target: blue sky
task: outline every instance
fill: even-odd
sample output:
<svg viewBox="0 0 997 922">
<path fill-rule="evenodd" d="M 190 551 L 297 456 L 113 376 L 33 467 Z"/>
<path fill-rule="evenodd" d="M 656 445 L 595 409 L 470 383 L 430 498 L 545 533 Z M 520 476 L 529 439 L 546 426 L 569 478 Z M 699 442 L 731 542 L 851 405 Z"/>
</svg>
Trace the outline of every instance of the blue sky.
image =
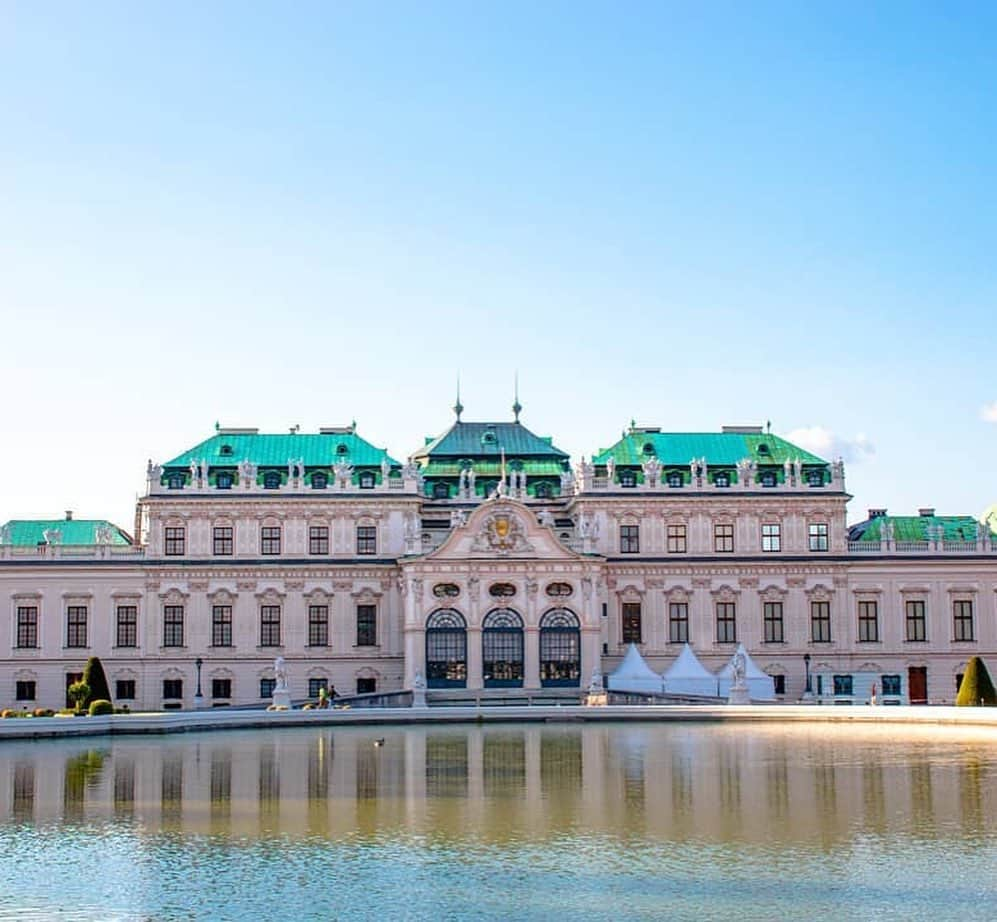
<svg viewBox="0 0 997 922">
<path fill-rule="evenodd" d="M 525 423 L 577 457 L 611 443 L 630 420 L 677 430 L 711 430 L 728 423 L 765 423 L 829 456 L 845 454 L 854 521 L 870 506 L 976 513 L 997 500 L 997 378 L 994 373 L 997 289 L 997 9 L 991 4 L 376 4 L 8 3 L 0 7 L 0 312 L 6 397 L 0 410 L 6 450 L 0 453 L 0 518 L 59 515 L 65 508 L 130 524 L 147 459 L 165 460 L 210 434 L 215 421 L 278 431 L 358 420 L 360 433 L 402 458 L 450 423 L 455 378 L 460 372 L 467 419 L 509 418 L 514 371 L 519 370 Z"/>
</svg>

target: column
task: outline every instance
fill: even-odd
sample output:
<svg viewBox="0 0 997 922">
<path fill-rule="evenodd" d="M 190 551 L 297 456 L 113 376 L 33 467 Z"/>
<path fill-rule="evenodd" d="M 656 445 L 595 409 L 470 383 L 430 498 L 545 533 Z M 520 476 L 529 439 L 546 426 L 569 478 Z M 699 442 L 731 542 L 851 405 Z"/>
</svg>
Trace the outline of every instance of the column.
<svg viewBox="0 0 997 922">
<path fill-rule="evenodd" d="M 540 682 L 539 628 L 533 624 L 528 624 L 524 631 L 524 689 L 537 690 L 541 687 Z"/>
</svg>

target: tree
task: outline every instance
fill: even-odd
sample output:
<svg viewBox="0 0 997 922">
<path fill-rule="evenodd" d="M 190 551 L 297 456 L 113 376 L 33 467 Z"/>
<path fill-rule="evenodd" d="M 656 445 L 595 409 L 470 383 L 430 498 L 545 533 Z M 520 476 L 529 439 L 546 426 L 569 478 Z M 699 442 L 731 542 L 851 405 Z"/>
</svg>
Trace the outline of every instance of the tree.
<svg viewBox="0 0 997 922">
<path fill-rule="evenodd" d="M 90 697 L 90 688 L 84 681 L 80 680 L 71 684 L 67 690 L 67 695 L 74 703 L 75 708 L 77 712 L 82 712 L 85 702 Z"/>
<path fill-rule="evenodd" d="M 95 656 L 88 659 L 84 669 L 82 680 L 89 688 L 89 692 L 83 704 L 86 708 L 94 700 L 112 700 L 105 673 L 99 658 Z"/>
<path fill-rule="evenodd" d="M 974 655 L 968 662 L 956 699 L 956 706 L 997 706 L 997 692 L 986 666 L 982 659 Z"/>
</svg>

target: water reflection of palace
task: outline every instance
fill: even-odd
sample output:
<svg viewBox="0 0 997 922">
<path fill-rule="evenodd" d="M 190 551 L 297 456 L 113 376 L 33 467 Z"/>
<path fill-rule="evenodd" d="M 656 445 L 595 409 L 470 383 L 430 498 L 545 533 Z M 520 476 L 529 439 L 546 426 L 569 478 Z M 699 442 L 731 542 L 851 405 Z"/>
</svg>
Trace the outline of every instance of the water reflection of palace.
<svg viewBox="0 0 997 922">
<path fill-rule="evenodd" d="M 117 740 L 105 746 L 90 743 L 12 744 L 0 751 L 0 818 L 5 822 L 81 822 L 95 820 L 137 822 L 142 829 L 231 836 L 308 835 L 332 837 L 394 833 L 494 840 L 546 837 L 567 830 L 601 836 L 716 841 L 812 840 L 831 846 L 861 833 L 933 836 L 997 834 L 997 743 L 937 731 L 884 738 L 881 730 L 823 727 L 812 731 L 734 727 L 536 726 L 495 728 L 461 727 L 249 733 L 230 733 L 164 741 Z"/>
</svg>

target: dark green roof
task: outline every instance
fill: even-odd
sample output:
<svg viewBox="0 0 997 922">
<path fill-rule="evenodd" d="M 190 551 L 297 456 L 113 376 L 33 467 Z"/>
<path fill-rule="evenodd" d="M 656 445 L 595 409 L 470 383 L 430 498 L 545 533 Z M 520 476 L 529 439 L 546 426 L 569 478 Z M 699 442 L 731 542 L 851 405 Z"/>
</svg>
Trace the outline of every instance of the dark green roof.
<svg viewBox="0 0 997 922">
<path fill-rule="evenodd" d="M 504 449 L 507 459 L 522 458 L 569 459 L 567 453 L 553 446 L 550 437 L 540 437 L 531 432 L 518 422 L 469 422 L 457 421 L 441 435 L 413 454 L 414 459 L 424 464 L 427 459 L 498 459 Z"/>
<path fill-rule="evenodd" d="M 633 429 L 609 448 L 600 450 L 592 460 L 595 465 L 605 465 L 611 456 L 618 466 L 638 466 L 651 457 L 656 457 L 663 465 L 688 466 L 692 459 L 705 458 L 708 466 L 733 466 L 747 457 L 760 465 L 770 464 L 781 465 L 786 461 L 798 460 L 807 465 L 828 466 L 825 460 L 773 434 L 757 432 L 687 433 L 671 433 L 642 429 Z"/>
<path fill-rule="evenodd" d="M 881 542 L 883 523 L 889 522 L 893 527 L 893 539 L 898 542 L 919 541 L 929 541 L 935 529 L 940 526 L 943 530 L 943 540 L 972 542 L 976 540 L 978 520 L 972 516 L 951 516 L 920 515 L 916 516 L 877 516 L 852 526 L 849 530 L 849 541 Z"/>
<path fill-rule="evenodd" d="M 60 544 L 89 546 L 97 544 L 97 529 L 106 527 L 110 529 L 111 543 L 115 545 L 131 545 L 133 542 L 130 536 L 117 526 L 106 520 L 55 519 L 57 520 L 12 520 L 0 527 L 0 543 L 22 546 L 35 546 L 45 542 L 44 532 L 49 531 L 59 531 L 61 535 Z"/>
<path fill-rule="evenodd" d="M 564 469 L 561 461 L 554 461 L 523 459 L 522 468 L 529 478 L 543 476 L 559 478 Z M 459 478 L 462 469 L 459 461 L 437 460 L 433 458 L 424 463 L 421 469 L 426 478 L 437 477 L 448 477 Z M 475 476 L 480 478 L 501 477 L 501 461 L 497 460 L 475 461 L 474 468 Z M 507 471 L 511 472 L 511 466 L 507 463 Z"/>
<path fill-rule="evenodd" d="M 163 465 L 166 468 L 189 468 L 191 462 L 205 460 L 212 467 L 234 467 L 246 459 L 259 467 L 285 467 L 290 460 L 302 459 L 306 468 L 327 468 L 338 461 L 347 460 L 355 467 L 378 467 L 386 456 L 393 467 L 400 466 L 384 449 L 377 448 L 350 430 L 322 433 L 263 434 L 252 432 L 227 432 L 223 430 Z"/>
</svg>

